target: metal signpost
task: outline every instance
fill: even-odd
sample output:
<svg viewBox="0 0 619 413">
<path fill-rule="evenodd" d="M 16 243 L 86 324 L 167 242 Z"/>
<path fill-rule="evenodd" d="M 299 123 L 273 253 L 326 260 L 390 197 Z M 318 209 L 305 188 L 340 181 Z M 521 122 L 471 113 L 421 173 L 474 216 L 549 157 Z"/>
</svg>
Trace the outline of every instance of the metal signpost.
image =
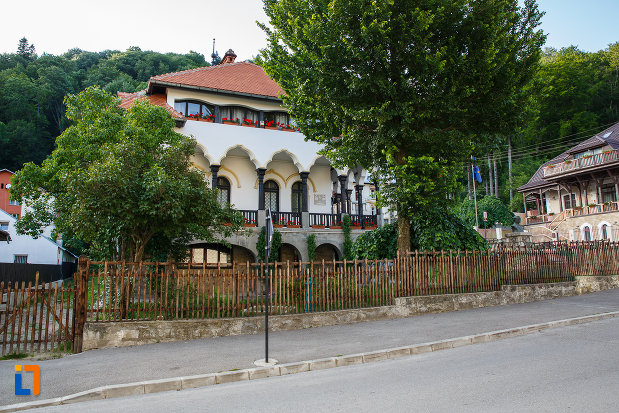
<svg viewBox="0 0 619 413">
<path fill-rule="evenodd" d="M 270 310 L 270 295 L 269 272 L 269 257 L 272 245 L 273 231 L 274 233 L 271 213 L 270 209 L 267 209 L 266 214 L 265 254 L 266 269 L 265 274 L 265 298 L 266 302 L 265 311 L 265 364 L 269 365 L 268 346 L 268 333 L 269 327 L 268 322 L 268 318 Z"/>
</svg>

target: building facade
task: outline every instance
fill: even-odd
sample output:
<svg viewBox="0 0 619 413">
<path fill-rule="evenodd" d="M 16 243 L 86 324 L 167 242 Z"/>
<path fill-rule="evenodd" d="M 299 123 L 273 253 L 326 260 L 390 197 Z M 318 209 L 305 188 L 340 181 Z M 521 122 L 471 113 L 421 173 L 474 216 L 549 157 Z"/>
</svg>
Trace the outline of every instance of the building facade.
<svg viewBox="0 0 619 413">
<path fill-rule="evenodd" d="M 283 106 L 281 97 L 284 92 L 259 66 L 248 62 L 235 62 L 236 55 L 230 49 L 219 65 L 154 76 L 149 80 L 147 89 L 133 94 L 119 93 L 122 107 L 128 108 L 135 99 L 148 99 L 151 103 L 166 108 L 175 119 L 178 132 L 194 138 L 198 144 L 192 160 L 195 167 L 204 171 L 211 186 L 217 189 L 220 202 L 230 204 L 244 214 L 247 230 L 225 240 L 231 247 L 194 242 L 190 256 L 194 263 L 222 264 L 239 263 L 256 260 L 256 245 L 259 228 L 265 224 L 266 211 L 270 210 L 283 238 L 283 244 L 280 256 L 282 260 L 308 260 L 307 236 L 315 233 L 317 244 L 317 259 L 341 259 L 343 239 L 341 228 L 342 213 L 350 215 L 353 223 L 353 238 L 380 225 L 382 218 L 375 206 L 376 185 L 362 168 L 342 169 L 334 168 L 330 161 L 318 152 L 323 148 L 315 142 L 307 141 Z"/>
<path fill-rule="evenodd" d="M 609 240 L 617 240 L 619 225 L 619 122 L 609 128 L 591 137 L 540 166 L 529 182 L 518 189 L 524 196 L 526 229 L 534 234 L 536 241 L 565 240 L 576 241 Z"/>
<path fill-rule="evenodd" d="M 19 201 L 11 201 L 9 195 L 9 190 L 11 186 L 10 180 L 14 174 L 13 172 L 3 168 L 0 172 L 0 209 L 6 212 L 15 218 L 20 218 L 22 213 L 22 207 Z"/>
</svg>

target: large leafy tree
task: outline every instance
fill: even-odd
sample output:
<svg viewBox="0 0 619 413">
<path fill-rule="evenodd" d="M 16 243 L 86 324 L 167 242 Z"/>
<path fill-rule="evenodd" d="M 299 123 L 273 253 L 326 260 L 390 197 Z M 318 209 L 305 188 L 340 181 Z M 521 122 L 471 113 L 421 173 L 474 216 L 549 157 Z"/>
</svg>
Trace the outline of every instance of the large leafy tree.
<svg viewBox="0 0 619 413">
<path fill-rule="evenodd" d="M 526 0 L 522 9 L 512 0 L 265 0 L 263 5 L 271 26 L 261 24 L 269 38 L 269 45 L 262 53 L 262 63 L 267 71 L 285 90 L 284 102 L 295 116 L 309 139 L 323 143 L 329 156 L 341 165 L 360 165 L 376 171 L 386 178 L 382 187 L 398 214 L 398 249 L 410 249 L 410 216 L 431 203 L 444 201 L 454 181 L 445 177 L 453 173 L 455 165 L 470 156 L 473 141 L 512 129 L 519 109 L 527 97 L 521 91 L 533 76 L 537 68 L 545 35 L 536 29 L 542 16 L 534 0 Z M 433 188 L 420 197 L 414 187 L 435 179 L 439 179 Z"/>
<path fill-rule="evenodd" d="M 41 167 L 29 162 L 12 179 L 11 197 L 23 200 L 26 207 L 24 216 L 18 223 L 18 231 L 38 237 L 45 226 L 54 223 L 57 231 L 67 237 L 83 240 L 91 246 L 91 255 L 102 258 L 115 258 L 139 261 L 147 253 L 178 253 L 190 238 L 212 240 L 216 231 L 227 235 L 242 224 L 242 217 L 231 209 L 220 207 L 213 191 L 207 187 L 204 173 L 191 166 L 190 157 L 195 151 L 195 140 L 173 131 L 174 122 L 169 113 L 160 107 L 153 106 L 144 101 L 137 102 L 127 111 L 119 108 L 117 99 L 98 88 L 89 88 L 79 94 L 69 96 L 65 101 L 68 119 L 75 123 L 63 132 L 56 141 L 57 147 Z M 223 223 L 235 223 L 225 227 Z"/>
</svg>

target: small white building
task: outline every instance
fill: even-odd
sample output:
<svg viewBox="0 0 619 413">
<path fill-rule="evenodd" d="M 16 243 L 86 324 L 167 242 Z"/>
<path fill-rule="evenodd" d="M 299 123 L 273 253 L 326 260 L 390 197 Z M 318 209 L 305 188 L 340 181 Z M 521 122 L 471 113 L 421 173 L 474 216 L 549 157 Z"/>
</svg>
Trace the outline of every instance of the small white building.
<svg viewBox="0 0 619 413">
<path fill-rule="evenodd" d="M 4 241 L 0 241 L 0 263 L 35 264 L 60 265 L 64 262 L 75 262 L 77 257 L 65 249 L 60 245 L 45 235 L 35 239 L 28 235 L 18 235 L 15 226 L 16 218 L 0 209 L 0 229 L 2 233 L 8 235 L 8 239 Z"/>
<path fill-rule="evenodd" d="M 306 139 L 282 104 L 283 90 L 258 66 L 249 62 L 235 62 L 236 55 L 230 49 L 219 65 L 154 76 L 149 80 L 147 90 L 135 93 L 119 93 L 121 107 L 128 108 L 135 99 L 148 99 L 151 103 L 166 108 L 175 119 L 178 132 L 197 139 L 197 147 L 193 159 L 194 165 L 205 172 L 212 186 L 217 188 L 220 202 L 230 204 L 244 214 L 248 227 L 264 226 L 267 208 L 273 212 L 275 223 L 282 226 L 283 243 L 280 259 L 308 261 L 306 237 L 315 232 L 318 244 L 317 258 L 341 259 L 343 238 L 340 226 L 343 213 L 350 215 L 353 223 L 353 238 L 380 225 L 383 220 L 375 206 L 376 183 L 368 180 L 368 172 L 361 168 L 342 169 L 334 168 L 330 161 L 319 153 L 323 146 Z M 233 248 L 202 244 L 197 240 L 191 255 L 193 262 L 200 263 L 205 260 L 210 264 L 252 261 L 256 259 L 255 235 L 242 234 L 227 240 Z"/>
</svg>

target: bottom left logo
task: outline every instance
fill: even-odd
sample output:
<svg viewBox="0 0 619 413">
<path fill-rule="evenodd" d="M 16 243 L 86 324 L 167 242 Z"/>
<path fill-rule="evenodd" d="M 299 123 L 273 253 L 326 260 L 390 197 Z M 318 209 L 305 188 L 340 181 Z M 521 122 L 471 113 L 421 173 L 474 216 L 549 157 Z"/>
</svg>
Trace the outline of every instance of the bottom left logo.
<svg viewBox="0 0 619 413">
<path fill-rule="evenodd" d="M 39 395 L 40 391 L 40 367 L 37 365 L 15 365 L 15 395 L 24 395 L 26 396 L 31 395 Z M 32 372 L 34 377 L 33 378 L 33 389 L 26 388 L 25 390 L 23 387 L 23 381 L 22 372 Z"/>
</svg>

